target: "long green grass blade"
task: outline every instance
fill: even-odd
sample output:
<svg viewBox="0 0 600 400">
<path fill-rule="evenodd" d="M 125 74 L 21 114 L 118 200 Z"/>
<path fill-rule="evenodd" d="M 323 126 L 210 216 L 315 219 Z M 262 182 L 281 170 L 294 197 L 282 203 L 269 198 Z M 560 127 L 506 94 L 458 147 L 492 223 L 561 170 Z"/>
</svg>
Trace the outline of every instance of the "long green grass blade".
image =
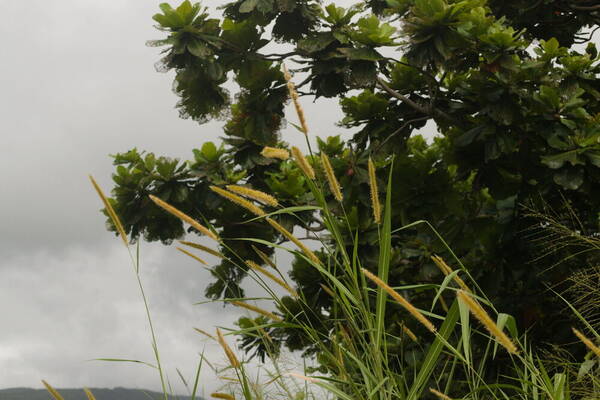
<svg viewBox="0 0 600 400">
<path fill-rule="evenodd" d="M 435 340 L 430 347 L 419 372 L 408 393 L 407 400 L 417 400 L 421 398 L 421 395 L 426 385 L 432 374 L 442 350 L 449 337 L 453 331 L 459 317 L 459 311 L 458 300 L 455 299 L 447 314 L 443 324 L 440 328 Z"/>
</svg>

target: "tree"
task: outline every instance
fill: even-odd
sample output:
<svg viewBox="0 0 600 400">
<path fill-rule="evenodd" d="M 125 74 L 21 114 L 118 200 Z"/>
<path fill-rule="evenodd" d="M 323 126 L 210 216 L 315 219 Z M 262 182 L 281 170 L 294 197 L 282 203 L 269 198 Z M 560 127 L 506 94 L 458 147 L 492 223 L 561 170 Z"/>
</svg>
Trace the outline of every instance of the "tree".
<svg viewBox="0 0 600 400">
<path fill-rule="evenodd" d="M 303 80 L 296 85 L 301 96 L 338 98 L 345 116 L 339 125 L 352 131 L 352 139 L 344 141 L 338 136 L 318 139 L 318 150 L 311 159 L 318 174 L 323 174 L 317 154 L 327 153 L 342 187 L 343 201 L 340 205 L 329 192 L 332 213 L 349 216 L 350 226 L 340 226 L 350 243 L 357 230 L 363 266 L 378 264 L 377 227 L 370 210 L 367 159 L 374 159 L 382 193 L 389 173 L 393 179 L 392 225 L 395 229 L 423 219 L 435 226 L 502 311 L 514 314 L 522 328 L 532 327 L 533 339 L 564 341 L 560 307 L 553 307 L 546 287 L 558 285 L 573 271 L 589 261 L 575 249 L 549 240 L 539 247 L 539 234 L 527 208 L 553 210 L 563 222 L 575 225 L 582 235 L 597 234 L 599 229 L 600 181 L 600 94 L 598 53 L 590 38 L 600 19 L 600 11 L 593 1 L 546 0 L 537 2 L 489 0 L 369 0 L 344 8 L 311 0 L 238 0 L 222 6 L 223 18 L 211 18 L 205 9 L 186 0 L 176 8 L 162 3 L 154 19 L 168 37 L 150 44 L 166 47 L 158 69 L 174 71 L 181 116 L 202 122 L 226 117 L 222 145 L 206 142 L 187 163 L 134 150 L 115 156 L 113 203 L 131 237 L 168 243 L 185 235 L 181 221 L 161 211 L 147 196 L 154 195 L 215 228 L 226 244 L 220 250 L 226 257 L 210 270 L 215 280 L 205 290 L 210 299 L 242 297 L 240 285 L 247 272 L 226 259 L 230 256 L 265 264 L 251 244 L 231 239 L 244 236 L 284 242 L 279 232 L 253 219 L 254 215 L 212 192 L 209 187 L 239 184 L 273 194 L 283 206 L 300 206 L 313 202 L 305 176 L 293 161 L 261 156 L 264 146 L 287 148 L 279 133 L 284 123 L 284 105 L 289 99 L 282 68 L 284 62 Z M 397 232 L 393 238 L 389 282 L 394 286 L 416 282 L 439 282 L 441 274 L 429 257 L 446 252 L 437 237 L 428 230 L 416 227 Z M 310 312 L 325 333 L 333 322 L 333 300 L 319 284 L 323 279 L 298 256 L 292 264 L 291 277 L 310 304 Z M 317 212 L 304 209 L 294 218 L 279 215 L 273 218 L 289 230 L 299 226 L 328 242 Z M 312 350 L 309 342 L 290 329 L 275 328 L 269 334 L 292 349 Z M 399 309 L 389 308 L 385 328 L 392 334 L 400 332 L 405 316 Z M 430 143 L 413 132 L 433 120 L 439 135 Z M 409 293 L 412 302 L 429 308 L 428 293 Z M 262 51 L 273 40 L 286 50 L 276 54 Z M 234 97 L 224 88 L 227 82 L 238 84 Z M 288 308 L 302 311 L 301 305 L 288 298 Z M 272 248 L 256 245 L 261 252 L 271 256 Z M 248 349 L 259 345 L 247 339 Z"/>
</svg>

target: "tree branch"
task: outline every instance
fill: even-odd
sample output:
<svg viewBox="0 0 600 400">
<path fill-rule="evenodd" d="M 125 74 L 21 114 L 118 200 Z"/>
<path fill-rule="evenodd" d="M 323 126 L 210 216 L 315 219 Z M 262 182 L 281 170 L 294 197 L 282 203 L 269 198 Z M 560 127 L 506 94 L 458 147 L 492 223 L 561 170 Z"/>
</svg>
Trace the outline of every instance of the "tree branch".
<svg viewBox="0 0 600 400">
<path fill-rule="evenodd" d="M 407 97 L 401 94 L 389 87 L 385 81 L 379 77 L 377 77 L 377 81 L 381 88 L 393 97 L 397 98 L 415 110 L 423 114 L 430 115 L 431 111 L 428 107 L 424 107 L 415 102 Z"/>
<path fill-rule="evenodd" d="M 424 106 L 419 104 L 389 87 L 385 81 L 381 77 L 376 77 L 377 81 L 380 87 L 385 91 L 392 96 L 400 100 L 415 110 L 423 114 L 434 117 L 440 117 L 450 122 L 454 122 L 454 119 L 449 115 L 442 111 L 431 106 Z"/>
</svg>

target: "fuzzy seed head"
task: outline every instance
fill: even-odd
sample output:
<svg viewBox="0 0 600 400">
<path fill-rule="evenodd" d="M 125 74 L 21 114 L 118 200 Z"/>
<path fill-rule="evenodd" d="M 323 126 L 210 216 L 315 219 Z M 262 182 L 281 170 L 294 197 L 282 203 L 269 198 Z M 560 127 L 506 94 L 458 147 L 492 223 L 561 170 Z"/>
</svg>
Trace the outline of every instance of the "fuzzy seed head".
<svg viewBox="0 0 600 400">
<path fill-rule="evenodd" d="M 518 350 L 516 346 L 508 336 L 501 330 L 477 301 L 467 292 L 463 290 L 458 290 L 457 294 L 460 300 L 468 307 L 470 311 L 482 324 L 495 339 L 511 354 L 517 354 Z"/>
<path fill-rule="evenodd" d="M 217 341 L 217 340 L 214 336 L 203 330 L 199 328 L 194 328 L 194 330 L 203 335 L 213 340 Z"/>
<path fill-rule="evenodd" d="M 450 275 L 453 271 L 441 257 L 435 255 L 431 257 L 432 260 L 441 271 L 446 276 Z M 467 292 L 471 292 L 471 291 L 464 281 L 456 274 L 453 279 L 458 285 L 462 289 Z"/>
<path fill-rule="evenodd" d="M 217 241 L 219 240 L 217 236 L 211 231 L 207 228 L 186 214 L 155 196 L 149 194 L 149 198 L 157 205 L 173 215 L 178 218 L 187 223 L 202 233 L 214 240 Z"/>
<path fill-rule="evenodd" d="M 55 400 L 64 400 L 64 399 L 56 389 L 55 389 L 48 383 L 44 380 L 42 380 L 42 382 L 46 389 L 51 395 Z"/>
<path fill-rule="evenodd" d="M 265 276 L 273 281 L 290 293 L 294 297 L 298 297 L 297 292 L 292 288 L 284 281 L 280 278 L 276 276 L 259 265 L 251 260 L 247 260 L 246 263 L 251 269 Z"/>
<path fill-rule="evenodd" d="M 368 170 L 371 199 L 373 214 L 375 223 L 380 224 L 381 222 L 381 207 L 379 199 L 379 196 L 374 164 L 371 158 L 369 158 L 368 163 Z"/>
<path fill-rule="evenodd" d="M 237 204 L 248 210 L 254 214 L 258 216 L 264 216 L 266 213 L 259 207 L 241 197 L 221 188 L 214 186 L 210 186 L 210 189 L 214 192 L 231 201 L 232 202 Z"/>
<path fill-rule="evenodd" d="M 413 341 L 416 343 L 418 343 L 418 339 L 416 335 L 407 327 L 405 326 L 407 325 L 402 324 L 402 329 L 405 334 Z"/>
<path fill-rule="evenodd" d="M 235 397 L 229 394 L 214 392 L 216 393 L 211 393 L 211 397 L 219 399 L 230 400 L 235 400 Z"/>
<path fill-rule="evenodd" d="M 224 256 L 220 253 L 214 250 L 200 244 L 192 242 L 186 241 L 178 241 L 183 245 L 188 246 L 205 252 L 219 258 L 224 258 Z"/>
<path fill-rule="evenodd" d="M 276 148 L 265 146 L 261 152 L 260 154 L 264 157 L 267 158 L 273 158 L 277 159 L 286 160 L 289 158 L 289 153 L 287 150 L 280 148 Z"/>
<path fill-rule="evenodd" d="M 128 247 L 128 241 L 126 233 L 124 228 L 119 218 L 114 209 L 100 187 L 95 180 L 90 174 L 89 178 L 94 188 L 101 199 L 110 218 L 114 224 L 125 246 Z"/>
<path fill-rule="evenodd" d="M 450 397 L 444 394 L 433 388 L 429 388 L 429 391 L 437 397 L 442 400 L 452 400 Z"/>
<path fill-rule="evenodd" d="M 234 368 L 239 368 L 241 365 L 235 354 L 229 346 L 225 340 L 225 339 L 219 328 L 216 329 L 217 335 L 217 340 L 223 349 L 225 353 L 225 354 L 229 361 L 231 366 Z"/>
<path fill-rule="evenodd" d="M 297 247 L 301 249 L 304 254 L 315 263 L 320 263 L 319 258 L 298 239 L 292 234 L 274 220 L 268 217 L 266 219 L 268 223 L 290 241 L 294 243 Z"/>
<path fill-rule="evenodd" d="M 402 296 L 378 277 L 366 269 L 362 268 L 362 271 L 364 275 L 385 291 L 395 300 L 418 321 L 428 329 L 432 333 L 436 332 L 435 326 L 415 307 Z"/>
<path fill-rule="evenodd" d="M 600 357 L 600 348 L 596 345 L 593 342 L 593 341 L 588 338 L 581 333 L 581 332 L 574 328 L 572 328 L 573 333 L 586 345 L 586 347 L 596 354 L 596 356 Z"/>
<path fill-rule="evenodd" d="M 279 205 L 279 204 L 276 198 L 268 194 L 258 190 L 252 189 L 246 187 L 235 185 L 226 185 L 227 189 L 232 192 L 239 194 L 260 202 L 264 204 L 269 205 L 275 207 Z"/>
<path fill-rule="evenodd" d="M 335 175 L 329 159 L 327 155 L 323 152 L 321 152 L 321 160 L 325 173 L 330 189 L 335 198 L 338 202 L 342 202 L 343 197 L 339 183 Z"/>
<path fill-rule="evenodd" d="M 88 388 L 85 388 L 83 389 L 85 393 L 88 400 L 96 400 L 95 396 L 93 394 Z"/>
<path fill-rule="evenodd" d="M 247 309 L 248 310 L 256 312 L 266 317 L 271 319 L 276 322 L 281 322 L 282 320 L 280 317 L 272 313 L 261 308 L 244 302 L 238 301 L 230 301 L 230 303 L 238 307 Z"/>
<path fill-rule="evenodd" d="M 274 262 L 263 252 L 254 245 L 252 245 L 253 250 L 257 253 L 264 263 L 272 267 L 273 269 L 278 270 L 278 269 Z"/>
<path fill-rule="evenodd" d="M 315 174 L 313 169 L 306 158 L 300 150 L 296 146 L 292 146 L 292 154 L 296 162 L 299 167 L 305 174 L 307 176 L 311 179 L 315 180 Z"/>
<path fill-rule="evenodd" d="M 302 130 L 305 135 L 308 135 L 308 129 L 305 116 L 304 111 L 299 102 L 299 98 L 295 86 L 291 80 L 291 76 L 286 66 L 283 65 L 284 76 L 286 80 L 289 94 L 292 99 L 295 109 L 299 119 Z"/>
<path fill-rule="evenodd" d="M 190 257 L 204 265 L 207 265 L 206 261 L 205 261 L 199 257 L 188 251 L 182 248 L 178 247 L 176 247 L 177 250 Z"/>
</svg>

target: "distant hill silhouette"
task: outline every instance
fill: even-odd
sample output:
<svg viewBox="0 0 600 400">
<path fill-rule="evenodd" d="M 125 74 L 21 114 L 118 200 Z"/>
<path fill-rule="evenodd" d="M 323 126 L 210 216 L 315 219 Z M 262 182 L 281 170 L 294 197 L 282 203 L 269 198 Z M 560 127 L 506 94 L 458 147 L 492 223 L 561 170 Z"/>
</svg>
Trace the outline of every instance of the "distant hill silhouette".
<svg viewBox="0 0 600 400">
<path fill-rule="evenodd" d="M 108 389 L 90 388 L 97 400 L 159 400 L 164 397 L 161 393 L 138 389 L 132 389 L 120 388 Z M 51 400 L 52 398 L 46 390 L 42 389 L 20 388 L 11 388 L 7 389 L 0 389 L 0 400 Z M 88 400 L 83 389 L 63 389 L 57 388 L 60 394 L 67 400 Z M 169 399 L 190 400 L 189 396 L 170 396 Z M 199 397 L 195 398 L 199 400 L 203 400 Z"/>
</svg>

